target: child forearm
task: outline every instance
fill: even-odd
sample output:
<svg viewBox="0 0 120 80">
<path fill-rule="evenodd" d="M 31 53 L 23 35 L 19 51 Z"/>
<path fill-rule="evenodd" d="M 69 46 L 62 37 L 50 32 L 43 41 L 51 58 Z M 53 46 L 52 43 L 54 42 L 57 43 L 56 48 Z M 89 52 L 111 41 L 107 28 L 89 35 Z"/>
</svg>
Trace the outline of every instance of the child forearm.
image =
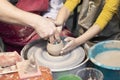
<svg viewBox="0 0 120 80">
<path fill-rule="evenodd" d="M 56 20 L 57 25 L 59 26 L 63 25 L 66 20 L 67 20 L 70 15 L 70 13 L 71 13 L 69 9 L 64 6 L 63 6 L 58 13 Z"/>
<path fill-rule="evenodd" d="M 99 25 L 95 24 L 90 28 L 83 34 L 77 38 L 76 39 L 77 44 L 81 45 L 82 44 L 89 40 L 98 34 L 101 30 Z"/>
</svg>

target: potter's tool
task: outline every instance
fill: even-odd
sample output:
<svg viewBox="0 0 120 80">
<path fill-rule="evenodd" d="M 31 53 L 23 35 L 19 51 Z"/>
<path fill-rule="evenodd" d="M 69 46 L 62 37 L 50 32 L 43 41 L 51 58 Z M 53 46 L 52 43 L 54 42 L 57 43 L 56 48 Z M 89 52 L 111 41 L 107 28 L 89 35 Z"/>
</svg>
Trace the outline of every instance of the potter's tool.
<svg viewBox="0 0 120 80">
<path fill-rule="evenodd" d="M 41 74 L 41 73 L 37 64 L 34 57 L 34 53 L 33 55 L 31 55 L 29 60 L 25 60 L 21 62 L 18 62 L 17 65 L 19 75 L 21 79 L 26 79 L 26 78 L 40 76 Z"/>
</svg>

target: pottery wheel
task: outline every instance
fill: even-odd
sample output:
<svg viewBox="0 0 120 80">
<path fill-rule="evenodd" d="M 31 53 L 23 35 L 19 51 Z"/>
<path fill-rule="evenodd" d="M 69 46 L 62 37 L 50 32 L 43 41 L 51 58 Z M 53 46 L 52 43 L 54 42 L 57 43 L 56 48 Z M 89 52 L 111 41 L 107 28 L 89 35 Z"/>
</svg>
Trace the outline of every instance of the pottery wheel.
<svg viewBox="0 0 120 80">
<path fill-rule="evenodd" d="M 32 54 L 34 54 L 37 61 L 39 65 L 46 66 L 53 70 L 57 69 L 66 68 L 71 68 L 79 64 L 83 61 L 85 57 L 85 53 L 82 47 L 79 47 L 75 49 L 69 53 L 65 55 L 59 56 L 53 56 L 49 54 L 48 53 L 46 49 L 47 41 L 42 40 L 39 40 L 35 41 L 25 46 L 21 52 L 21 56 L 25 59 L 29 59 Z"/>
</svg>

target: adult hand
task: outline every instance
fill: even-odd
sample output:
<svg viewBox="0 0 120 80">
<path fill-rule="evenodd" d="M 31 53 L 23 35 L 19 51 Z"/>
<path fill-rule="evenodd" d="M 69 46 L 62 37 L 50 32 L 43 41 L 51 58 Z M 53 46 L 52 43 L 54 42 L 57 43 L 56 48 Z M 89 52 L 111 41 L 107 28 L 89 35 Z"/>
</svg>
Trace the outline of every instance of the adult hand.
<svg viewBox="0 0 120 80">
<path fill-rule="evenodd" d="M 68 52 L 74 49 L 79 45 L 76 40 L 77 39 L 72 37 L 68 37 L 64 39 L 66 40 L 64 41 L 68 42 L 62 49 L 60 53 L 63 54 Z"/>
<path fill-rule="evenodd" d="M 57 31 L 55 24 L 53 22 L 46 18 L 42 17 L 41 16 L 41 20 L 37 21 L 38 23 L 36 27 L 35 25 L 35 29 L 37 33 L 38 33 L 41 38 L 47 38 L 53 35 L 54 33 L 55 35 L 56 29 Z"/>
<path fill-rule="evenodd" d="M 57 41 L 58 42 L 60 42 L 61 41 L 60 34 L 62 30 L 62 26 L 61 25 L 57 25 L 59 24 L 55 21 L 54 22 L 55 24 L 57 29 L 55 33 L 51 36 L 49 38 L 50 43 L 53 43 Z"/>
<path fill-rule="evenodd" d="M 57 29 L 54 35 L 53 33 L 53 35 L 49 37 L 49 42 L 52 44 L 54 44 L 54 42 L 60 42 L 61 41 L 60 34 Z"/>
</svg>

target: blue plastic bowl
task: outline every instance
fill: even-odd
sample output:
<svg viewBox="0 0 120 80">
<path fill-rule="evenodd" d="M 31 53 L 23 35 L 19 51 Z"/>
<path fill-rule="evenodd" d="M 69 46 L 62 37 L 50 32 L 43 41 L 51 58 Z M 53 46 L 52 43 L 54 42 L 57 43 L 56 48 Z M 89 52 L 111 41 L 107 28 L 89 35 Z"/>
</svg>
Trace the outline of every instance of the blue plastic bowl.
<svg viewBox="0 0 120 80">
<path fill-rule="evenodd" d="M 97 68 L 97 69 L 101 70 L 104 76 L 104 80 L 120 80 L 120 67 L 117 67 L 107 66 L 103 64 L 102 64 L 99 62 L 95 60 L 96 55 L 101 54 L 103 52 L 108 51 L 112 50 L 110 51 L 115 50 L 120 50 L 120 41 L 116 40 L 108 40 L 106 41 L 100 42 L 91 47 L 88 52 L 88 56 L 90 60 L 94 65 L 93 67 Z"/>
</svg>

